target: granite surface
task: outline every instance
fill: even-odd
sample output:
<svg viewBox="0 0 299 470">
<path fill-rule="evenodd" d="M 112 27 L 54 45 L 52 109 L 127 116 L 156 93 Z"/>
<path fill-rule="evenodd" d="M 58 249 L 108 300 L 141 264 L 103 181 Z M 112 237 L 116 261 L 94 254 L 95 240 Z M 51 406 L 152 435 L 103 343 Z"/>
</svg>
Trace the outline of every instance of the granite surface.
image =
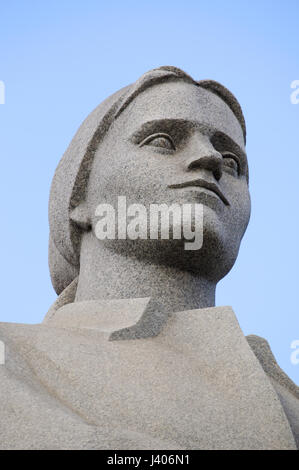
<svg viewBox="0 0 299 470">
<path fill-rule="evenodd" d="M 113 332 L 134 326 L 146 310 L 149 299 L 116 300 L 110 302 L 90 301 L 66 305 L 40 325 L 0 324 L 0 337 L 7 345 L 6 365 L 0 367 L 1 414 L 0 431 L 0 448 L 125 449 L 292 449 L 296 447 L 289 420 L 276 391 L 247 342 L 230 307 L 207 308 L 176 313 L 170 316 L 157 335 L 150 338 L 112 341 Z M 298 400 L 289 384 L 280 385 L 284 394 L 290 394 L 298 410 Z"/>
<path fill-rule="evenodd" d="M 0 449 L 296 449 L 299 445 L 299 403 L 298 388 L 279 368 L 266 341 L 253 335 L 245 339 L 231 307 L 215 307 L 216 284 L 233 268 L 250 216 L 249 172 L 246 151 L 246 127 L 241 107 L 234 95 L 222 85 L 212 80 L 195 80 L 177 67 L 165 66 L 147 72 L 132 84 L 116 92 L 97 107 L 82 124 L 59 163 L 52 182 L 49 206 L 49 265 L 53 286 L 59 296 L 40 325 L 0 324 L 0 340 L 5 343 L 5 364 L 0 366 Z M 191 212 L 187 219 L 191 229 L 199 226 L 203 243 L 198 250 L 185 250 L 186 237 L 176 238 L 173 234 L 187 222 L 172 217 L 169 223 L 169 239 L 163 238 L 159 229 L 157 238 L 119 236 L 100 239 L 97 235 L 100 203 L 116 209 L 120 197 L 125 197 L 127 206 L 139 203 L 147 212 L 153 204 L 181 207 L 201 205 L 203 216 Z M 142 222 L 149 229 L 150 220 L 146 215 Z"/>
</svg>

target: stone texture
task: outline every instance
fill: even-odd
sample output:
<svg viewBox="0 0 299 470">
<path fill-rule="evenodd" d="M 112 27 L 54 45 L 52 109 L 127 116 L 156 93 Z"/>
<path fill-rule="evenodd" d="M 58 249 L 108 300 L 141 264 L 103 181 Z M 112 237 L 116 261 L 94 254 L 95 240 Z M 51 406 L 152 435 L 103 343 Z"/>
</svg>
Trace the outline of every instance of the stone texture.
<svg viewBox="0 0 299 470">
<path fill-rule="evenodd" d="M 133 84 L 121 90 L 104 101 L 87 119 L 78 131 L 58 166 L 52 184 L 49 209 L 50 233 L 49 261 L 52 280 L 58 294 L 79 274 L 76 300 L 94 300 L 98 298 L 111 298 L 150 297 L 155 299 L 164 310 L 173 311 L 214 305 L 215 284 L 231 269 L 237 256 L 241 240 L 248 223 L 250 212 L 250 200 L 248 188 L 248 166 L 245 151 L 245 123 L 240 106 L 231 93 L 223 86 L 210 80 L 195 81 L 176 67 L 162 67 L 146 73 Z M 115 240 L 98 241 L 94 235 L 96 223 L 95 210 L 99 203 L 109 203 L 115 207 L 118 196 L 126 196 L 128 204 L 139 203 L 147 208 L 153 203 L 167 204 L 202 203 L 204 207 L 204 244 L 199 253 L 191 253 L 182 249 L 182 241 Z M 149 137 L 161 132 L 168 135 L 176 147 L 172 152 L 165 147 L 165 138 L 148 141 Z M 180 276 L 182 269 L 185 273 L 184 299 L 179 300 L 183 285 L 169 284 Z M 224 203 L 214 192 L 203 187 L 203 182 L 210 187 L 214 186 L 229 203 Z M 234 174 L 229 154 L 233 153 L 238 161 L 238 174 Z M 139 277 L 139 284 L 130 279 L 129 272 L 135 278 Z M 164 280 L 159 278 L 164 268 Z"/>
<path fill-rule="evenodd" d="M 277 363 L 274 357 L 268 342 L 264 339 L 254 335 L 249 335 L 247 340 L 254 353 L 261 364 L 265 372 L 268 376 L 283 406 L 285 412 L 290 424 L 298 448 L 299 450 L 299 388 L 284 372 Z"/>
<path fill-rule="evenodd" d="M 234 265 L 250 216 L 250 204 L 245 122 L 240 105 L 230 91 L 218 83 L 210 80 L 195 81 L 180 69 L 167 66 L 147 72 L 134 83 L 120 90 L 99 105 L 82 124 L 58 165 L 52 183 L 49 206 L 49 266 L 53 285 L 59 296 L 40 325 L 0 324 L 0 339 L 6 345 L 6 362 L 0 369 L 0 448 L 7 449 L 292 449 L 299 445 L 299 409 L 298 388 L 279 368 L 266 342 L 256 337 L 244 338 L 231 307 L 215 307 L 215 287 Z M 184 239 L 155 240 L 131 239 L 99 240 L 96 236 L 97 204 L 108 203 L 115 207 L 119 196 L 126 196 L 127 204 L 140 203 L 148 209 L 151 204 L 203 204 L 203 245 L 199 251 L 184 250 Z M 176 227 L 173 220 L 170 225 L 172 234 Z M 190 217 L 192 227 L 198 221 Z"/>
<path fill-rule="evenodd" d="M 113 332 L 125 327 L 132 327 L 145 312 L 148 299 L 131 299 L 127 301 L 117 299 L 110 302 L 95 301 L 79 302 L 61 308 L 49 319 L 41 325 L 24 325 L 0 324 L 0 337 L 7 345 L 7 358 L 5 368 L 0 368 L 1 380 L 1 392 L 6 394 L 5 401 L 1 400 L 0 448 L 155 449 L 296 449 L 290 425 L 279 399 L 269 379 L 250 348 L 230 307 L 219 307 L 181 312 L 171 315 L 159 334 L 152 338 L 121 341 L 109 341 Z M 287 387 L 281 387 L 288 393 Z"/>
</svg>

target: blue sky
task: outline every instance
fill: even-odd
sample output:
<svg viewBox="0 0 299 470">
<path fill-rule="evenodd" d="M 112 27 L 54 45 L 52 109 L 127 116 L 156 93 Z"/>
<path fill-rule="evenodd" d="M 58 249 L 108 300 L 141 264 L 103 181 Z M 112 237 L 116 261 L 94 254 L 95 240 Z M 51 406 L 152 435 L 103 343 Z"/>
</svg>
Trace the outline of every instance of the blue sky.
<svg viewBox="0 0 299 470">
<path fill-rule="evenodd" d="M 2 266 L 0 283 L 2 292 L 0 321 L 31 323 L 40 322 L 55 297 L 50 281 L 47 263 L 48 228 L 47 211 L 49 188 L 56 165 L 79 125 L 91 110 L 112 92 L 134 81 L 147 70 L 162 65 L 176 65 L 197 79 L 211 78 L 220 81 L 236 95 L 242 105 L 247 124 L 248 140 L 247 149 L 250 168 L 250 185 L 252 200 L 252 217 L 235 267 L 219 285 L 217 291 L 217 305 L 232 305 L 245 334 L 253 333 L 264 337 L 269 341 L 279 363 L 292 379 L 299 385 L 299 366 L 291 363 L 291 342 L 299 339 L 298 290 L 298 241 L 299 105 L 290 104 L 291 82 L 299 78 L 299 1 L 237 0 L 208 2 L 199 0 L 101 1 L 13 1 L 0 3 L 0 78 L 6 85 L 6 103 L 0 106 L 0 151 L 2 168 L 1 201 L 2 228 L 1 232 Z"/>
</svg>

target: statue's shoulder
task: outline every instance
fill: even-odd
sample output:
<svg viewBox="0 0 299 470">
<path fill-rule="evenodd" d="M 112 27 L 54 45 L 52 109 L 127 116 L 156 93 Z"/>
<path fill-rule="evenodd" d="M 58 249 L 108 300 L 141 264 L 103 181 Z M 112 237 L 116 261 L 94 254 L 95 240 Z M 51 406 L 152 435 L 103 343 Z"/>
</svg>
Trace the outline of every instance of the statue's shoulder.
<svg viewBox="0 0 299 470">
<path fill-rule="evenodd" d="M 23 342 L 30 333 L 33 334 L 34 329 L 36 329 L 37 325 L 26 324 L 16 323 L 10 323 L 0 322 L 0 338 L 1 346 L 4 356 L 4 361 L 8 351 L 10 356 L 14 356 L 16 351 L 18 348 L 18 343 L 23 344 Z"/>
<path fill-rule="evenodd" d="M 280 367 L 278 364 L 267 340 L 261 337 L 254 335 L 250 335 L 246 337 L 246 338 L 251 348 L 267 375 L 273 380 L 277 382 L 281 386 L 286 389 L 291 393 L 299 400 L 299 388 L 287 375 Z"/>
<path fill-rule="evenodd" d="M 53 391 L 55 387 L 55 381 L 57 374 L 52 377 L 49 371 L 49 382 L 44 380 L 50 362 L 46 362 L 46 355 L 40 346 L 50 332 L 47 328 L 37 325 L 10 323 L 0 323 L 0 340 L 5 348 L 4 355 L 5 361 L 0 366 L 0 450 L 37 449 L 81 449 L 98 448 L 101 442 L 95 426 L 91 425 L 78 414 L 69 408 L 66 396 L 62 401 Z M 56 333 L 52 331 L 51 339 Z M 37 340 L 36 345 L 33 340 Z"/>
<path fill-rule="evenodd" d="M 37 358 L 38 355 L 35 351 L 34 339 L 40 336 L 39 325 L 11 323 L 0 322 L 0 389 L 2 398 L 2 405 L 5 401 L 10 401 L 17 400 L 19 395 L 16 391 L 25 389 L 23 384 L 25 383 L 31 387 L 37 380 L 30 363 L 30 353 L 34 354 Z"/>
<path fill-rule="evenodd" d="M 15 334 L 18 334 L 19 328 L 22 325 L 15 323 L 8 323 L 0 322 L 0 350 L 1 354 L 0 361 L 1 365 L 4 365 L 7 353 L 7 351 L 11 349 L 11 346 L 14 341 L 13 340 Z"/>
<path fill-rule="evenodd" d="M 274 388 L 280 400 L 286 415 L 288 419 L 299 449 L 299 388 L 287 375 L 279 366 L 273 354 L 269 344 L 264 338 L 254 335 L 250 335 L 246 337 L 249 345 L 257 358 L 263 369 L 271 381 Z"/>
<path fill-rule="evenodd" d="M 25 356 L 22 352 L 22 348 L 24 345 L 26 350 L 27 335 L 27 330 L 31 330 L 35 325 L 27 325 L 15 323 L 6 323 L 0 322 L 0 389 L 1 391 L 6 388 L 18 378 L 24 374 L 29 368 Z M 6 395 L 11 400 L 11 396 L 2 394 L 3 400 Z M 30 346 L 29 343 L 27 350 Z"/>
</svg>

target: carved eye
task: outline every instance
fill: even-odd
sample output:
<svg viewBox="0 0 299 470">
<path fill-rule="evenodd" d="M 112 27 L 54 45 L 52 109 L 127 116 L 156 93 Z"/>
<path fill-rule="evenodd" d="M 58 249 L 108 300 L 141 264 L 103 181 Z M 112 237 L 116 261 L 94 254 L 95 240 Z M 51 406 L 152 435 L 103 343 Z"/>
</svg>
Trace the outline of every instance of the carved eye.
<svg viewBox="0 0 299 470">
<path fill-rule="evenodd" d="M 140 147 L 144 146 L 145 145 L 170 150 L 175 150 L 175 146 L 172 139 L 171 138 L 168 134 L 161 133 L 157 133 L 150 136 L 145 139 L 140 143 Z"/>
<path fill-rule="evenodd" d="M 239 175 L 239 170 L 240 170 L 239 166 L 238 159 L 233 153 L 229 152 L 224 152 L 222 153 L 223 159 L 224 169 L 234 175 Z"/>
</svg>

